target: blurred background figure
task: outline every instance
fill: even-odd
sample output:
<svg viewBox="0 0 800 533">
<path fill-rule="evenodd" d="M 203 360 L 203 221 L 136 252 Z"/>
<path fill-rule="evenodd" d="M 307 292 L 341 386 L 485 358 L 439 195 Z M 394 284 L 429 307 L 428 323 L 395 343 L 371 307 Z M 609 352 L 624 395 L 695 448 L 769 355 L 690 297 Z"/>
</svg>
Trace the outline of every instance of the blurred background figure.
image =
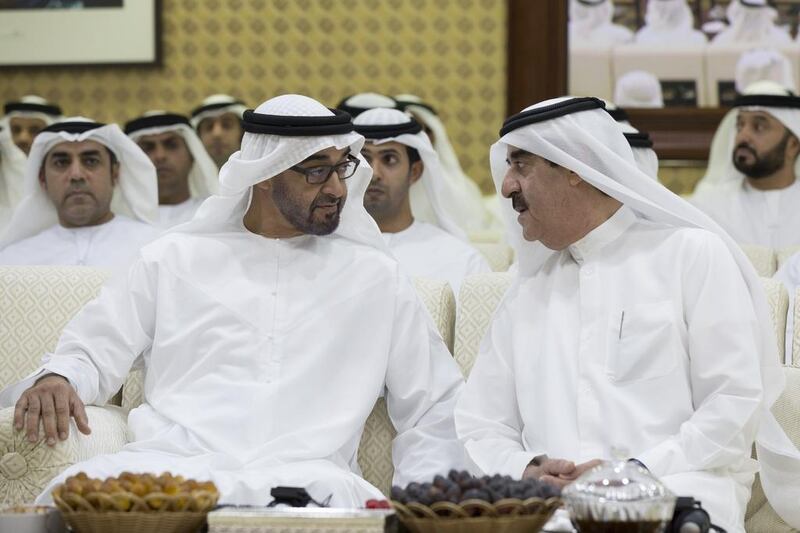
<svg viewBox="0 0 800 533">
<path fill-rule="evenodd" d="M 700 46 L 706 44 L 707 38 L 702 32 L 694 28 L 694 17 L 690 7 L 685 0 L 648 0 L 645 18 L 645 25 L 636 32 L 635 39 L 636 44 L 665 46 L 669 47 L 676 46 Z"/>
<path fill-rule="evenodd" d="M 786 30 L 776 25 L 778 15 L 775 9 L 769 6 L 765 0 L 732 0 L 727 10 L 727 18 L 729 22 L 729 27 L 717 34 L 710 43 L 715 46 L 740 46 L 746 44 L 762 46 L 773 46 L 790 45 L 792 41 L 790 36 Z"/>
<path fill-rule="evenodd" d="M 570 0 L 569 40 L 570 46 L 576 45 L 581 46 L 613 46 L 633 41 L 634 36 L 632 31 L 623 26 L 613 23 L 614 11 L 614 3 L 610 0 Z"/>
<path fill-rule="evenodd" d="M 206 98 L 201 105 L 192 111 L 191 124 L 196 131 L 209 155 L 212 157 L 219 169 L 233 153 L 239 150 L 244 132 L 241 125 L 241 120 L 246 107 L 244 103 L 229 95 L 223 94 L 215 94 Z"/>
<path fill-rule="evenodd" d="M 635 70 L 627 73 L 621 76 L 617 81 L 615 89 L 614 101 L 617 106 L 625 108 L 659 108 L 664 107 L 661 85 L 657 77 L 652 73 L 641 70 Z"/>
<path fill-rule="evenodd" d="M 13 142 L 27 155 L 30 150 L 35 136 L 43 129 L 61 118 L 62 112 L 60 107 L 39 96 L 33 95 L 25 95 L 18 101 L 6 102 L 4 109 L 5 115 L 0 123 L 4 127 L 9 129 Z"/>
</svg>

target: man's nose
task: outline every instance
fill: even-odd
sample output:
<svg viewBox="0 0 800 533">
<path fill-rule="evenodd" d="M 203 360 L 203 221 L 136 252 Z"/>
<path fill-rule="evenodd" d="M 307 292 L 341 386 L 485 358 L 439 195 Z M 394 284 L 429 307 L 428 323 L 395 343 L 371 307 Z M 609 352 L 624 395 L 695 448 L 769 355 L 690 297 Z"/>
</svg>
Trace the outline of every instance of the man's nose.
<svg viewBox="0 0 800 533">
<path fill-rule="evenodd" d="M 344 181 L 339 178 L 335 171 L 334 171 L 327 181 L 323 184 L 322 191 L 336 198 L 342 198 L 346 192 L 346 185 Z"/>
<path fill-rule="evenodd" d="M 72 181 L 80 181 L 86 179 L 86 173 L 84 167 L 78 159 L 70 164 L 68 175 L 71 182 Z"/>
<path fill-rule="evenodd" d="M 520 191 L 518 180 L 512 176 L 511 170 L 509 169 L 504 177 L 501 188 L 501 192 L 502 196 L 506 198 L 510 198 L 511 194 L 515 193 Z"/>
</svg>

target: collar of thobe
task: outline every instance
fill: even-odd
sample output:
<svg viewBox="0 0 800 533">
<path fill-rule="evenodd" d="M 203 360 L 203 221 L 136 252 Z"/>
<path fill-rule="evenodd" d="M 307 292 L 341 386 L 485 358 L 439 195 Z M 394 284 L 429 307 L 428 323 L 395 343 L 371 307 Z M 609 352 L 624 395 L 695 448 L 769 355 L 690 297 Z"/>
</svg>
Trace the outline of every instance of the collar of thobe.
<svg viewBox="0 0 800 533">
<path fill-rule="evenodd" d="M 396 232 L 382 232 L 382 235 L 387 244 L 399 241 L 413 234 L 420 227 L 418 221 L 412 219 L 412 223 L 406 228 L 400 231 Z"/>
<path fill-rule="evenodd" d="M 607 245 L 615 241 L 635 223 L 637 217 L 633 211 L 623 205 L 608 219 L 592 230 L 582 238 L 569 246 L 567 249 L 572 258 L 580 265 L 595 253 L 599 251 Z"/>
</svg>

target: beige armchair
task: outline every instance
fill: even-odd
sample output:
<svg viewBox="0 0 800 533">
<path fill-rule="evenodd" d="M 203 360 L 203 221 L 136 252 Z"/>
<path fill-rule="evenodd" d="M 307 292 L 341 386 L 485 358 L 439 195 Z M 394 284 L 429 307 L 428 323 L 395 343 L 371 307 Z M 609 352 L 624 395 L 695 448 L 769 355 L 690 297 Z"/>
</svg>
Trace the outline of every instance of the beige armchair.
<svg viewBox="0 0 800 533">
<path fill-rule="evenodd" d="M 63 328 L 73 315 L 98 293 L 107 276 L 103 271 L 82 267 L 0 267 L 0 358 L 4 363 L 0 368 L 0 388 L 19 380 L 35 369 L 44 353 L 53 349 Z M 119 451 L 127 441 L 127 411 L 141 403 L 141 372 L 133 371 L 123 388 L 122 405 L 87 406 L 87 413 L 93 432 L 88 436 L 79 435 L 73 423 L 69 439 L 50 448 L 42 443 L 31 444 L 12 428 L 13 408 L 0 409 L 0 506 L 31 502 L 44 488 L 47 482 L 69 466 L 97 455 Z M 359 449 L 358 461 L 365 478 L 388 494 L 393 473 L 390 443 L 396 434 L 386 411 L 385 402 L 380 399 L 366 423 Z M 454 297 L 447 283 L 424 279 L 414 279 L 415 286 L 448 347 L 452 349 L 455 311 Z"/>
</svg>

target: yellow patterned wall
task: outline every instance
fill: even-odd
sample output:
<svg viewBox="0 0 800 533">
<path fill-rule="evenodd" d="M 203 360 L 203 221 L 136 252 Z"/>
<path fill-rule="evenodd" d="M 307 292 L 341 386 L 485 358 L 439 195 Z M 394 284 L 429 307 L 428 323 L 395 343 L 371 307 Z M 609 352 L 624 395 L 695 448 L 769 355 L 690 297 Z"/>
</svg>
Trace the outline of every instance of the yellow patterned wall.
<svg viewBox="0 0 800 533">
<path fill-rule="evenodd" d="M 333 107 L 342 97 L 357 92 L 414 93 L 433 103 L 443 118 L 466 171 L 488 191 L 493 189 L 488 173 L 488 148 L 496 137 L 505 112 L 506 1 L 498 0 L 162 0 L 163 61 L 161 67 L 90 67 L 26 68 L 0 71 L 0 98 L 7 101 L 28 93 L 39 94 L 61 104 L 67 114 L 81 114 L 103 121 L 125 121 L 150 108 L 188 112 L 210 93 L 231 93 L 253 106 L 277 94 L 292 92 L 309 95 Z"/>
</svg>

